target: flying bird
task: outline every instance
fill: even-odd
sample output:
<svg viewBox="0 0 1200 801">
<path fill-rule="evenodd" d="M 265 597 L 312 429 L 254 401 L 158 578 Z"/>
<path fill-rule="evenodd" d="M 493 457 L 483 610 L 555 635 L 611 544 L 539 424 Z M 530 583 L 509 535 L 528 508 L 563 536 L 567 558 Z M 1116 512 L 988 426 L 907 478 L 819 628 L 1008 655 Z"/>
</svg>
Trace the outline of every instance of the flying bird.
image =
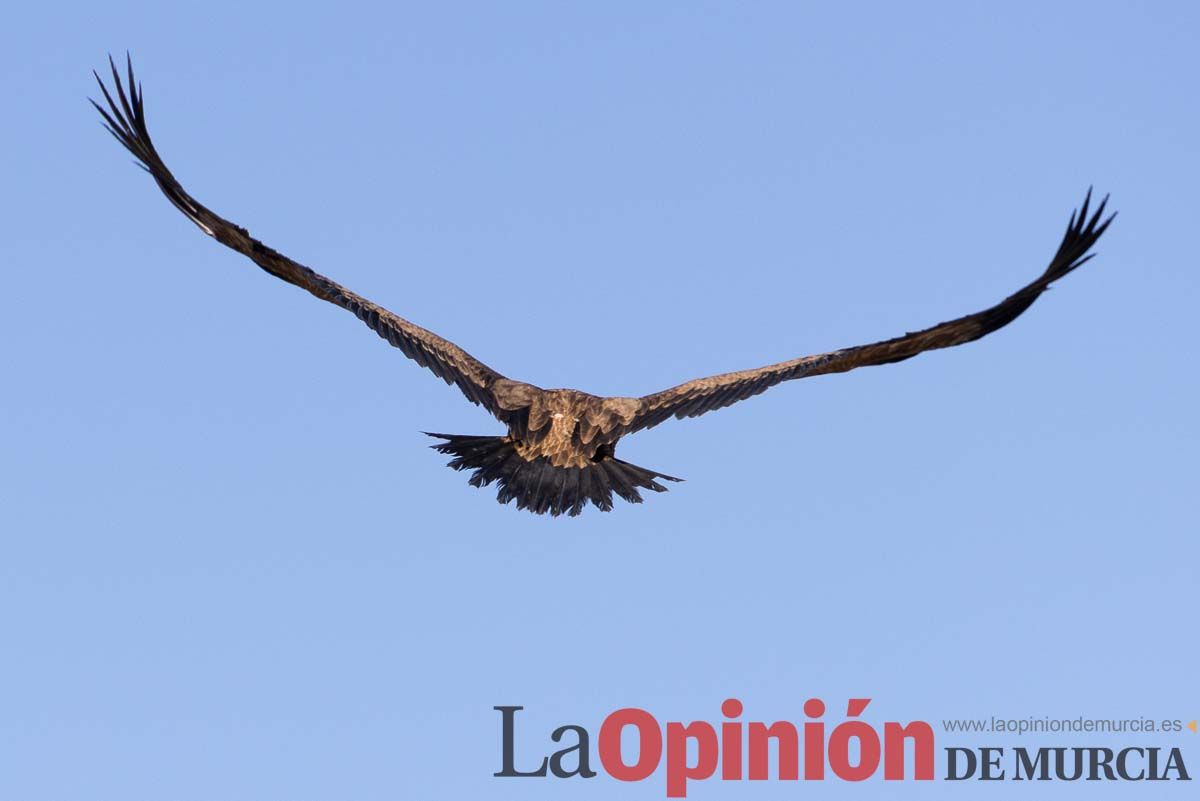
<svg viewBox="0 0 1200 801">
<path fill-rule="evenodd" d="M 674 419 L 694 417 L 750 398 L 785 381 L 904 361 L 922 352 L 972 342 L 1004 326 L 1023 313 L 1054 282 L 1092 259 L 1091 249 L 1116 214 L 1103 218 L 1107 196 L 1089 217 L 1090 188 L 1080 209 L 1073 214 L 1057 251 L 1041 275 L 994 306 L 938 325 L 883 341 L 798 358 L 762 367 L 697 379 L 642 397 L 600 397 L 574 389 L 546 389 L 501 375 L 453 343 L 381 307 L 258 241 L 245 229 L 217 215 L 187 193 L 161 159 L 147 129 L 142 92 L 127 56 L 126 85 L 110 56 L 114 92 L 94 73 L 108 109 L 93 101 L 108 130 L 139 162 L 174 206 L 206 234 L 247 257 L 266 272 L 350 312 L 409 358 L 460 390 L 470 402 L 482 406 L 508 428 L 505 436 L 429 434 L 442 441 L 431 447 L 454 458 L 447 464 L 456 470 L 473 470 L 469 483 L 477 487 L 498 484 L 497 501 L 539 514 L 577 516 L 589 502 L 602 511 L 612 510 L 614 494 L 631 503 L 641 503 L 639 490 L 666 491 L 662 482 L 680 479 L 617 459 L 616 446 L 623 437 Z"/>
</svg>

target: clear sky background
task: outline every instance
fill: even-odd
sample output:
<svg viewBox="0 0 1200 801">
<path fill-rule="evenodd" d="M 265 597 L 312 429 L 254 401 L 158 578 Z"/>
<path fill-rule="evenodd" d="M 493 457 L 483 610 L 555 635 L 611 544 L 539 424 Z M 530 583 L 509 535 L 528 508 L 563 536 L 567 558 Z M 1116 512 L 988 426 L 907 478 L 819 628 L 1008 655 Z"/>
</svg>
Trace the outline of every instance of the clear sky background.
<svg viewBox="0 0 1200 801">
<path fill-rule="evenodd" d="M 643 784 L 500 780 L 499 704 L 525 704 L 518 758 L 540 756 L 553 726 L 576 722 L 596 733 L 607 712 L 634 704 L 666 720 L 718 719 L 723 698 L 740 696 L 749 720 L 801 719 L 804 698 L 825 698 L 837 723 L 848 697 L 872 697 L 871 722 L 977 716 L 1199 717 L 1196 359 L 1200 8 L 1192 3 L 598 3 L 288 4 L 20 3 L 6 11 L 4 156 L 0 427 L 0 794 L 5 799 L 532 799 L 663 798 L 662 773 Z M 1090 183 L 1121 212 L 1091 261 L 1011 326 L 977 343 L 887 367 L 788 384 L 731 409 L 646 432 L 621 443 L 624 459 L 688 479 L 644 503 L 570 520 L 533 517 L 466 485 L 419 431 L 500 434 L 502 427 L 339 310 L 275 280 L 198 233 L 98 126 L 89 71 L 128 47 L 143 82 L 152 133 L 170 167 L 196 197 L 286 253 L 461 345 L 503 373 L 541 385 L 637 396 L 696 377 L 891 336 L 988 306 L 1041 272 Z M 1000 791 L 977 784 L 885 784 L 693 784 L 692 798 L 961 797 Z M 956 738 L 938 733 L 938 745 L 1180 745 L 1200 775 L 1200 736 Z M 1044 798 L 1193 793 L 1187 784 L 1138 788 L 1081 784 L 1036 788 Z"/>
</svg>

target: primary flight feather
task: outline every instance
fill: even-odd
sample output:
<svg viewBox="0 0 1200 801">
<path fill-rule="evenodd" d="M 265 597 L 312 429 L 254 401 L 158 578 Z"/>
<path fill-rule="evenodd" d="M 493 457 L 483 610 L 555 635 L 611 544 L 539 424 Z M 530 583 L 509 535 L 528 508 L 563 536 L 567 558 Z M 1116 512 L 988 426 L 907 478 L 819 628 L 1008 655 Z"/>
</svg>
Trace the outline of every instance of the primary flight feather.
<svg viewBox="0 0 1200 801">
<path fill-rule="evenodd" d="M 1079 211 L 1073 214 L 1058 249 L 1045 271 L 1029 284 L 988 309 L 889 340 L 812 355 L 754 369 L 701 378 L 641 398 L 596 396 L 573 389 L 546 389 L 504 377 L 451 342 L 375 304 L 254 239 L 246 229 L 224 219 L 191 197 L 171 173 L 154 147 L 146 125 L 142 92 L 127 58 L 125 83 L 110 57 L 114 92 L 95 74 L 108 109 L 93 101 L 110 133 L 138 159 L 170 201 L 205 233 L 249 258 L 267 272 L 351 312 L 384 339 L 481 406 L 507 426 L 506 436 L 429 435 L 444 441 L 431 447 L 455 457 L 448 464 L 456 470 L 472 469 L 472 486 L 499 485 L 498 500 L 537 513 L 578 515 L 589 501 L 603 511 L 611 510 L 613 494 L 635 504 L 642 501 L 639 490 L 666 491 L 660 480 L 681 480 L 616 459 L 615 449 L 620 438 L 674 418 L 694 417 L 752 397 L 783 381 L 902 361 L 924 351 L 964 344 L 1001 328 L 1023 313 L 1052 283 L 1093 258 L 1089 251 L 1116 215 L 1104 216 L 1106 197 L 1089 217 L 1090 189 Z"/>
</svg>

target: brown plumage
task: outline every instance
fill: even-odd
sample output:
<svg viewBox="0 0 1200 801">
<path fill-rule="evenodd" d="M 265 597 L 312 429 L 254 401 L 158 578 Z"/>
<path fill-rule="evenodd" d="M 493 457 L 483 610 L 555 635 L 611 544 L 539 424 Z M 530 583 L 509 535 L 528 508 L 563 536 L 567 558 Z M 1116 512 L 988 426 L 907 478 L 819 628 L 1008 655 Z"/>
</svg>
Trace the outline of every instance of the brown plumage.
<svg viewBox="0 0 1200 801">
<path fill-rule="evenodd" d="M 615 446 L 623 436 L 660 424 L 669 418 L 693 417 L 750 398 L 783 381 L 902 361 L 925 351 L 971 342 L 1009 323 L 1027 309 L 1050 284 L 1093 258 L 1088 252 L 1116 215 L 1102 219 L 1107 197 L 1089 218 L 1090 190 L 1078 214 L 1073 214 L 1059 248 L 1045 271 L 1032 282 L 991 308 L 893 339 L 799 358 L 755 369 L 701 378 L 640 398 L 594 396 L 574 389 L 547 390 L 507 378 L 474 358 L 458 346 L 390 312 L 261 243 L 242 228 L 218 216 L 189 195 L 163 163 L 147 131 L 141 90 L 127 62 L 128 93 L 110 58 L 116 98 L 96 75 L 108 109 L 92 101 L 112 134 L 145 167 L 167 198 L 205 233 L 254 261 L 263 270 L 349 311 L 411 359 L 462 391 L 469 401 L 482 406 L 508 427 L 505 437 L 430 434 L 444 441 L 431 447 L 455 457 L 448 464 L 456 470 L 472 469 L 472 486 L 499 485 L 498 500 L 538 513 L 577 515 L 589 501 L 601 510 L 611 510 L 613 493 L 630 502 L 641 502 L 639 490 L 666 491 L 658 480 L 680 480 L 615 458 Z"/>
</svg>

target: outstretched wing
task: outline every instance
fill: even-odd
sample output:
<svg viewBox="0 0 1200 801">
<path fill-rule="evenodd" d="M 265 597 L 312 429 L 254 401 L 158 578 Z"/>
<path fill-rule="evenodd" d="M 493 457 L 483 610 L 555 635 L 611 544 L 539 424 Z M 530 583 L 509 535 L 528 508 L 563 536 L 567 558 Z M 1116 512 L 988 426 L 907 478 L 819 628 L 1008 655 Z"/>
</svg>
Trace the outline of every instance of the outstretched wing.
<svg viewBox="0 0 1200 801">
<path fill-rule="evenodd" d="M 1090 260 L 1089 250 L 1108 227 L 1115 214 L 1102 221 L 1107 196 L 1089 219 L 1087 214 L 1092 192 L 1090 188 L 1081 209 L 1073 215 L 1057 252 L 1045 272 L 1034 281 L 991 308 L 919 331 L 884 341 L 796 359 L 751 370 L 730 373 L 694 380 L 669 389 L 637 399 L 638 406 L 629 422 L 622 420 L 624 434 L 654 426 L 673 416 L 677 418 L 694 417 L 752 397 L 784 381 L 818 375 L 842 372 L 865 366 L 887 364 L 908 359 L 924 351 L 954 346 L 976 340 L 1006 325 L 1030 307 L 1049 285 Z"/>
<path fill-rule="evenodd" d="M 147 129 L 141 88 L 134 78 L 131 63 L 127 57 L 128 95 L 115 65 L 109 57 L 117 101 L 96 73 L 96 78 L 108 106 L 107 110 L 93 100 L 93 104 L 103 117 L 108 130 L 147 170 L 170 201 L 205 233 L 249 258 L 267 272 L 353 313 L 375 332 L 410 358 L 451 384 L 455 384 L 469 400 L 484 407 L 504 422 L 536 388 L 509 380 L 471 356 L 456 345 L 390 312 L 272 249 L 251 236 L 248 231 L 222 218 L 192 198 L 170 172 L 155 149 Z"/>
</svg>

